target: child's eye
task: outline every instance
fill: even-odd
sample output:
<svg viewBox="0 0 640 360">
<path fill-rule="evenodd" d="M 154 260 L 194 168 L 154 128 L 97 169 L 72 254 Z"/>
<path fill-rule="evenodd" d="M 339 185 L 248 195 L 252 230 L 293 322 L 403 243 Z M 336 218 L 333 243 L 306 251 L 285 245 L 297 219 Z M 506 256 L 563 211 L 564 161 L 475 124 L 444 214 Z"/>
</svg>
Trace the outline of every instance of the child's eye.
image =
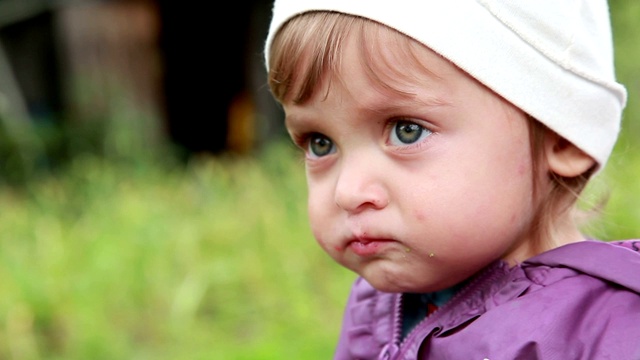
<svg viewBox="0 0 640 360">
<path fill-rule="evenodd" d="M 321 157 L 335 152 L 335 145 L 332 140 L 325 136 L 321 134 L 316 133 L 309 136 L 308 143 L 308 152 L 311 156 L 316 157 Z"/>
<path fill-rule="evenodd" d="M 394 123 L 391 130 L 390 139 L 391 144 L 398 146 L 407 145 L 415 143 L 423 139 L 431 134 L 432 132 L 422 126 L 410 121 L 401 120 Z"/>
</svg>

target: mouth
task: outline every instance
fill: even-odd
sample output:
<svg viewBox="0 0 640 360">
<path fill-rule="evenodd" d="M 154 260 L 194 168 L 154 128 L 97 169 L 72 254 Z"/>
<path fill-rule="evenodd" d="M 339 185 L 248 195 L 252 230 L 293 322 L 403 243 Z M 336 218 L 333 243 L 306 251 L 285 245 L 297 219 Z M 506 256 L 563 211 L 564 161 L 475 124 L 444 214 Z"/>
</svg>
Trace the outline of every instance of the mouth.
<svg viewBox="0 0 640 360">
<path fill-rule="evenodd" d="M 347 245 L 347 248 L 351 250 L 355 254 L 362 257 L 370 257 L 378 254 L 386 247 L 394 242 L 393 240 L 385 239 L 377 239 L 359 238 L 351 240 Z"/>
</svg>

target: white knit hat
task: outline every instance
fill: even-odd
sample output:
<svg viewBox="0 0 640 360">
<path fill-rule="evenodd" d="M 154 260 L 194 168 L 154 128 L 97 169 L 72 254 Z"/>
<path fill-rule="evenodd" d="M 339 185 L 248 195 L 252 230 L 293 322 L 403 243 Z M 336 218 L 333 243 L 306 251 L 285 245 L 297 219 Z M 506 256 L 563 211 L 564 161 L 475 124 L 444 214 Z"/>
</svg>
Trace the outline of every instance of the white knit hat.
<svg viewBox="0 0 640 360">
<path fill-rule="evenodd" d="M 419 41 L 451 61 L 481 82 L 589 154 L 603 167 L 613 149 L 620 127 L 621 114 L 626 102 L 626 89 L 614 79 L 613 49 L 607 0 L 396 0 L 276 0 L 273 9 L 273 16 L 266 43 L 266 55 L 275 33 L 288 19 L 305 12 L 317 10 L 328 10 L 369 18 L 395 29 Z"/>
</svg>

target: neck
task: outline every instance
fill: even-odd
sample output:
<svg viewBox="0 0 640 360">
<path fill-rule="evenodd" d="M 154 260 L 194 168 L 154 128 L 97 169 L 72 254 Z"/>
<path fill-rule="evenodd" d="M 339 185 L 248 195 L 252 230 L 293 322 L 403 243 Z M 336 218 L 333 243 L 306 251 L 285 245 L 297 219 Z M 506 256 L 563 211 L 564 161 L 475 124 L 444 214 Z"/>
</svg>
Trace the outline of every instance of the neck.
<svg viewBox="0 0 640 360">
<path fill-rule="evenodd" d="M 580 231 L 574 219 L 572 211 L 565 211 L 552 221 L 548 229 L 537 229 L 537 231 L 531 231 L 515 246 L 506 252 L 502 259 L 507 262 L 510 266 L 514 266 L 530 258 L 546 251 L 572 243 L 584 241 L 585 237 Z"/>
</svg>

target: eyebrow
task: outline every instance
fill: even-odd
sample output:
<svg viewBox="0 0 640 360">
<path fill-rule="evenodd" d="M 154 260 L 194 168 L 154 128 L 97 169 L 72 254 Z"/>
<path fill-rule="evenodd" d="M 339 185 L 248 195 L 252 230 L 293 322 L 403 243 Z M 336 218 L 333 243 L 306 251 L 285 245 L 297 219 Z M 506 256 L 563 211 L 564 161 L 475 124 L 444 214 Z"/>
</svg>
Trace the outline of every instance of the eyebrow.
<svg viewBox="0 0 640 360">
<path fill-rule="evenodd" d="M 358 110 L 368 112 L 381 114 L 390 113 L 405 113 L 407 108 L 415 107 L 416 103 L 417 103 L 426 108 L 439 108 L 453 105 L 452 103 L 437 96 L 432 96 L 422 99 L 407 95 L 404 100 L 401 98 L 397 99 L 391 104 L 384 103 L 373 99 L 368 102 L 361 103 Z M 287 129 L 294 123 L 296 128 L 303 128 L 310 124 L 314 121 L 304 116 L 300 116 L 285 114 L 284 124 Z"/>
<path fill-rule="evenodd" d="M 360 97 L 359 99 L 357 111 L 369 112 L 373 114 L 404 113 L 410 108 L 423 107 L 422 111 L 434 111 L 442 107 L 453 106 L 452 102 L 439 95 L 432 92 L 424 93 L 419 98 L 416 92 L 407 91 L 403 91 L 399 88 L 389 88 L 379 87 L 375 95 L 367 96 L 366 98 Z M 312 127 L 315 125 L 313 119 L 310 119 L 305 116 L 300 116 L 285 114 L 285 128 L 290 129 L 291 125 L 295 124 L 295 129 L 304 132 L 306 127 Z"/>
<path fill-rule="evenodd" d="M 409 107 L 415 107 L 416 105 L 428 108 L 438 108 L 452 105 L 452 103 L 439 96 L 434 95 L 430 95 L 419 97 L 415 94 L 408 93 L 404 94 L 399 92 L 393 92 L 387 96 L 387 100 L 383 101 L 379 101 L 376 97 L 362 103 L 361 109 L 371 111 L 378 113 L 400 112 Z M 389 103 L 390 97 L 393 97 Z"/>
</svg>

